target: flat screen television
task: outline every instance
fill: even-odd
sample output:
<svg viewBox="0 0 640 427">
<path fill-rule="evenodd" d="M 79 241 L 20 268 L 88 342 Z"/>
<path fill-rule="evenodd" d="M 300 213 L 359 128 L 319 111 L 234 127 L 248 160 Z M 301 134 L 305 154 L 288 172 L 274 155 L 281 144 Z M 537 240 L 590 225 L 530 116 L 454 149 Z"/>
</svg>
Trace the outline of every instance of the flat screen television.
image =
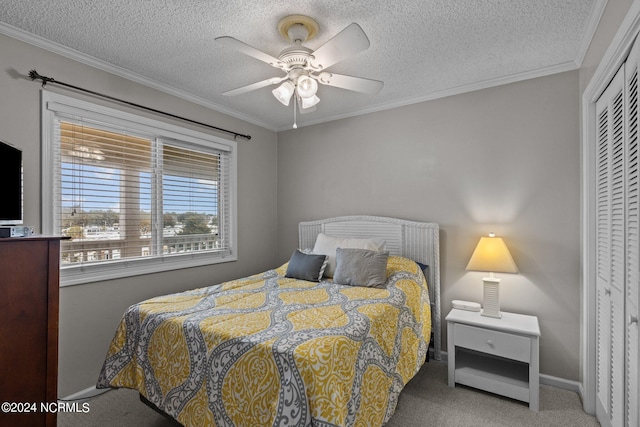
<svg viewBox="0 0 640 427">
<path fill-rule="evenodd" d="M 23 223 L 23 180 L 22 151 L 16 147 L 0 141 L 0 225 L 17 225 Z"/>
</svg>

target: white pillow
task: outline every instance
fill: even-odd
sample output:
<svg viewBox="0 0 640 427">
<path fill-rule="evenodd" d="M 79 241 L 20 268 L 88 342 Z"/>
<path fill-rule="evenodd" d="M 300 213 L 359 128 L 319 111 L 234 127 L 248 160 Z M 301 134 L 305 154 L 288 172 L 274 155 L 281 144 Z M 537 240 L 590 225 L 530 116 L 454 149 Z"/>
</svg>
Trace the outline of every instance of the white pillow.
<svg viewBox="0 0 640 427">
<path fill-rule="evenodd" d="M 385 241 L 374 239 L 352 238 L 346 238 L 330 236 L 320 232 L 317 237 L 313 250 L 314 254 L 326 255 L 328 258 L 328 263 L 324 272 L 324 277 L 333 277 L 336 266 L 336 252 L 337 248 L 345 248 L 364 249 L 376 251 L 380 251 L 384 250 Z"/>
</svg>

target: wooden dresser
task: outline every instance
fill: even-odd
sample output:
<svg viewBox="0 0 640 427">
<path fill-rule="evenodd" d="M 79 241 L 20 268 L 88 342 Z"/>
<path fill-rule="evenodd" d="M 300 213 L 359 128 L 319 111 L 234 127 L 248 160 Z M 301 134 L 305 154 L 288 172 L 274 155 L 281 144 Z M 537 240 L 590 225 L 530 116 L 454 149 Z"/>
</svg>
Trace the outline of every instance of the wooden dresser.
<svg viewBox="0 0 640 427">
<path fill-rule="evenodd" d="M 0 238 L 0 402 L 3 406 L 0 412 L 0 426 L 41 426 L 56 427 L 55 406 L 49 406 L 52 410 L 46 409 L 42 406 L 57 402 L 59 279 L 60 238 L 52 237 L 33 236 L 24 238 Z"/>
</svg>

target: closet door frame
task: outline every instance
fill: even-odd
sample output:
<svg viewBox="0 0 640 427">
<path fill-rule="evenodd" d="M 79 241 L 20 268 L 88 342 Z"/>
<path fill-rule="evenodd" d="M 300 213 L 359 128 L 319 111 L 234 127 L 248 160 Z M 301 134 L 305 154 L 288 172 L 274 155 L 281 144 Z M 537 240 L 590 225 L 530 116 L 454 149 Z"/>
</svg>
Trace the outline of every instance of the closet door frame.
<svg viewBox="0 0 640 427">
<path fill-rule="evenodd" d="M 596 320 L 597 316 L 596 305 L 596 259 L 595 218 L 596 199 L 593 191 L 596 185 L 597 127 L 596 102 L 624 63 L 640 30 L 640 1 L 634 1 L 585 90 L 582 96 L 582 139 L 581 144 L 582 176 L 581 182 L 582 208 L 581 222 L 582 236 L 582 272 L 581 349 L 582 377 L 581 392 L 584 410 L 588 413 L 596 414 Z"/>
<path fill-rule="evenodd" d="M 638 327 L 638 310 L 640 303 L 638 286 L 632 284 L 640 284 L 640 85 L 640 42 L 637 38 L 625 63 L 625 90 L 626 94 L 625 117 L 627 134 L 625 144 L 625 280 L 626 284 L 624 298 L 625 309 L 624 328 L 625 357 L 624 362 L 624 415 L 623 424 L 629 426 L 636 426 L 640 425 L 639 360 L 639 351 L 640 333 Z"/>
</svg>

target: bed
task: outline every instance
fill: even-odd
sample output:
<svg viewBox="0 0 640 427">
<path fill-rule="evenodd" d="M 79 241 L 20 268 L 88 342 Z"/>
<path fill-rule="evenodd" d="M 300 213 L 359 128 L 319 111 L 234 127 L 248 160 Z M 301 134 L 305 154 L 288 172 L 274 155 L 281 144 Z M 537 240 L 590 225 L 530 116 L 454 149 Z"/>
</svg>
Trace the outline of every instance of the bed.
<svg viewBox="0 0 640 427">
<path fill-rule="evenodd" d="M 185 426 L 383 426 L 393 414 L 402 388 L 418 372 L 428 354 L 430 343 L 433 357 L 440 360 L 439 228 L 437 224 L 370 216 L 349 216 L 299 223 L 299 247 L 288 262 L 272 270 L 240 279 L 190 291 L 153 298 L 132 306 L 126 311 L 111 343 L 97 383 L 97 388 L 131 388 L 139 391 L 141 399 Z M 321 238 L 339 242 L 336 259 L 318 264 Z M 374 248 L 357 246 L 363 242 L 380 246 Z M 308 275 L 313 263 L 311 276 L 300 276 L 299 267 Z"/>
</svg>

